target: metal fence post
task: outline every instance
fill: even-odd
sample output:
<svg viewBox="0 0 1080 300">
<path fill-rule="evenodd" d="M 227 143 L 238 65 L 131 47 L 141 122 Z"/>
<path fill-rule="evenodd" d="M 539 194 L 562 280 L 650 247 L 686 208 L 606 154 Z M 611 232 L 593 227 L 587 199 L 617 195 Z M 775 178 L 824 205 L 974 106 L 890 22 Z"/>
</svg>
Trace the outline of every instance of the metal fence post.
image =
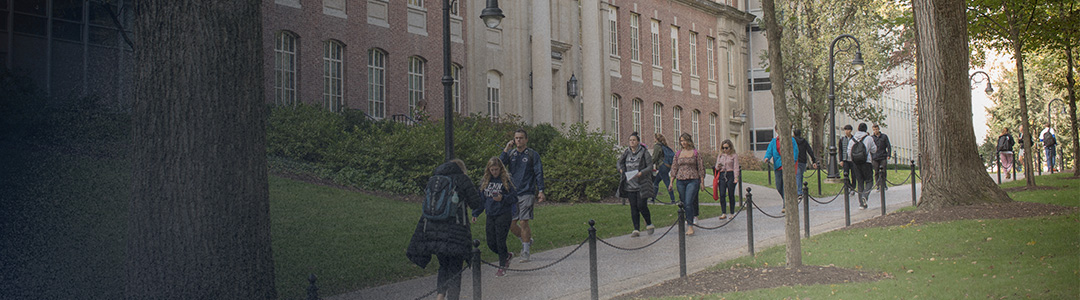
<svg viewBox="0 0 1080 300">
<path fill-rule="evenodd" d="M 746 205 L 745 209 L 747 213 L 747 225 L 748 249 L 750 254 L 754 256 L 754 245 L 753 222 L 753 206 L 751 188 L 746 188 Z"/>
<path fill-rule="evenodd" d="M 845 222 L 846 226 L 850 226 L 851 224 L 850 201 L 849 190 L 850 192 L 849 176 L 848 172 L 844 172 L 843 181 L 843 186 L 842 191 L 844 195 L 844 200 Z"/>
<path fill-rule="evenodd" d="M 680 273 L 680 277 L 683 278 L 687 277 L 686 262 L 686 245 L 685 241 L 686 235 L 685 236 L 686 228 L 684 203 L 680 202 L 679 205 L 678 215 L 679 237 L 679 257 Z"/>
<path fill-rule="evenodd" d="M 887 185 L 886 178 L 884 173 L 885 169 L 885 165 L 879 165 L 880 174 L 882 175 L 879 181 L 879 186 L 881 202 L 881 214 L 883 217 L 886 213 L 886 198 L 885 193 Z"/>
<path fill-rule="evenodd" d="M 473 289 L 473 299 L 482 299 L 481 272 L 481 255 L 479 247 L 481 242 L 477 239 L 473 240 L 474 247 L 470 264 L 472 269 Z"/>
<path fill-rule="evenodd" d="M 1037 163 L 1036 167 L 1039 175 L 1041 176 L 1042 174 L 1042 162 L 1041 153 L 1043 151 L 1033 149 L 1036 154 L 1037 157 L 1036 158 Z"/>
<path fill-rule="evenodd" d="M 768 184 L 772 185 L 772 176 L 774 169 L 772 168 L 772 164 L 767 162 L 766 165 L 767 169 Z"/>
<path fill-rule="evenodd" d="M 912 206 L 917 206 L 916 189 L 916 179 L 917 181 L 916 173 L 916 169 L 915 160 L 911 160 L 911 170 L 912 190 Z"/>
<path fill-rule="evenodd" d="M 810 198 L 809 193 L 808 182 L 803 182 L 802 192 L 803 190 L 804 214 L 805 235 L 808 239 L 810 236 L 810 232 L 809 209 L 809 204 Z"/>
<path fill-rule="evenodd" d="M 997 171 L 997 176 L 998 184 L 1000 185 L 1002 181 L 1001 176 L 1001 167 L 1002 167 L 1000 159 L 1000 151 L 997 155 L 996 159 Z"/>
<path fill-rule="evenodd" d="M 743 182 L 741 170 L 740 171 L 738 177 L 739 202 L 740 206 L 744 208 L 746 207 L 745 203 L 745 199 L 746 199 L 743 193 Z"/>
<path fill-rule="evenodd" d="M 593 220 L 588 221 L 589 227 L 588 231 L 589 247 L 590 271 L 591 299 L 595 300 L 599 300 L 598 283 L 598 270 L 596 236 L 595 221 Z"/>
<path fill-rule="evenodd" d="M 308 280 L 310 284 L 308 288 L 307 289 L 307 300 L 319 300 L 318 289 L 316 285 L 317 276 L 314 274 L 310 274 Z"/>
<path fill-rule="evenodd" d="M 816 178 L 817 176 L 817 183 L 818 193 L 820 197 L 822 194 L 821 174 L 821 171 L 820 166 L 818 166 L 817 171 Z"/>
</svg>

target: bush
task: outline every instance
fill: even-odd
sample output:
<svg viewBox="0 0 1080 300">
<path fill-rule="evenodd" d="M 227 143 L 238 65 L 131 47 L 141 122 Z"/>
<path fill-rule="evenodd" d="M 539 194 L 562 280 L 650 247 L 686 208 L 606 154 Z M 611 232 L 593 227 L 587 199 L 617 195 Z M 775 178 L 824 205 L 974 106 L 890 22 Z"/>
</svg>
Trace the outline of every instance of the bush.
<svg viewBox="0 0 1080 300">
<path fill-rule="evenodd" d="M 767 170 L 766 164 L 764 163 L 762 159 L 756 157 L 753 151 L 746 151 L 738 154 L 740 167 L 744 170 L 759 170 L 763 171 Z"/>
<path fill-rule="evenodd" d="M 576 123 L 570 126 L 565 136 L 556 136 L 549 148 L 550 153 L 541 153 L 544 167 L 545 186 L 545 196 L 549 199 L 559 202 L 594 202 L 614 194 L 619 178 L 616 169 L 616 162 L 620 149 L 613 147 L 616 143 L 613 139 L 606 137 L 600 131 L 588 132 L 586 123 Z"/>
</svg>

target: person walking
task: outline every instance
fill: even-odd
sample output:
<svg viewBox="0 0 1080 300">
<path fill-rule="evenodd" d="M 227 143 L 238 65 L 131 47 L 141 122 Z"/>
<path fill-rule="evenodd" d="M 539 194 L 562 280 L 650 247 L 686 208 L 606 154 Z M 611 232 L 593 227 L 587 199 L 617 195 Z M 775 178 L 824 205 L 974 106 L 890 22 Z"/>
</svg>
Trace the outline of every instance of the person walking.
<svg viewBox="0 0 1080 300">
<path fill-rule="evenodd" d="M 851 159 L 854 180 L 859 197 L 860 209 L 864 209 L 868 207 L 866 202 L 870 192 L 873 179 L 873 171 L 871 162 L 872 158 L 871 154 L 877 151 L 875 143 L 866 131 L 868 126 L 864 123 L 860 123 L 858 127 L 859 131 L 854 133 L 847 146 L 847 152 Z"/>
<path fill-rule="evenodd" d="M 816 170 L 817 166 L 817 162 L 815 153 L 813 149 L 806 139 L 801 136 L 802 132 L 801 129 L 794 129 L 793 134 L 796 142 L 795 144 L 798 148 L 798 175 L 796 178 L 796 187 L 798 191 L 798 195 L 802 196 L 803 188 L 804 174 L 807 168 L 809 162 Z"/>
<path fill-rule="evenodd" d="M 513 217 L 510 229 L 512 233 L 520 239 L 522 243 L 521 263 L 530 262 L 530 247 L 533 241 L 530 222 L 534 217 L 533 210 L 534 204 L 545 200 L 543 171 L 540 156 L 535 150 L 527 147 L 528 140 L 527 133 L 524 129 L 519 129 L 514 132 L 514 138 L 506 144 L 504 150 L 500 155 L 500 159 L 507 168 L 513 184 L 517 189 L 514 196 L 517 196 L 517 214 Z"/>
<path fill-rule="evenodd" d="M 779 135 L 772 140 L 768 146 L 764 160 L 771 161 L 775 170 L 775 178 L 776 188 L 782 199 L 784 198 L 783 171 L 782 161 L 780 155 L 781 151 L 779 142 Z M 799 154 L 799 148 L 797 147 L 797 143 L 794 137 L 791 137 L 792 150 L 792 160 L 796 161 Z M 789 169 L 797 172 L 798 168 L 797 165 L 795 169 L 789 168 Z M 779 132 L 775 127 L 774 132 Z"/>
<path fill-rule="evenodd" d="M 652 181 L 652 160 L 648 152 L 640 142 L 640 138 L 637 132 L 633 132 L 628 139 L 630 146 L 622 153 L 617 162 L 617 168 L 622 177 L 619 184 L 618 197 L 628 198 L 630 205 L 631 218 L 634 229 L 631 234 L 631 238 L 640 236 L 640 218 L 644 218 L 648 234 L 653 234 L 655 228 L 652 223 L 651 216 L 646 199 L 655 197 L 655 189 L 650 185 Z"/>
<path fill-rule="evenodd" d="M 473 210 L 472 219 L 473 223 L 477 222 L 477 218 L 482 212 L 487 214 L 485 229 L 487 245 L 492 252 L 498 254 L 500 267 L 496 272 L 495 277 L 503 277 L 513 255 L 508 249 L 506 241 L 510 228 L 512 219 L 516 212 L 516 197 L 514 193 L 515 189 L 501 160 L 497 157 L 493 157 L 488 160 L 479 187 L 482 188 L 480 195 L 483 200 L 484 205 Z"/>
<path fill-rule="evenodd" d="M 1036 150 L 1032 148 L 1034 147 L 1034 142 L 1031 136 L 1024 136 L 1024 125 L 1020 125 L 1018 133 L 1018 139 L 1022 145 L 1019 148 L 1019 159 L 1020 163 L 1016 165 L 1018 172 L 1024 172 L 1024 157 L 1029 154 L 1025 150 L 1025 144 L 1028 149 Z M 1038 163 L 1037 161 L 1034 163 Z M 1035 170 L 1034 168 L 1031 170 Z"/>
<path fill-rule="evenodd" d="M 714 187 L 714 194 L 718 196 L 722 212 L 719 219 L 726 219 L 728 213 L 732 214 L 736 214 L 735 205 L 735 192 L 741 170 L 738 157 L 734 149 L 733 144 L 730 139 L 725 139 L 721 144 L 721 149 L 716 159 L 716 163 L 713 169 L 717 170 L 717 183 Z"/>
<path fill-rule="evenodd" d="M 664 136 L 660 133 L 655 133 L 654 138 L 656 142 L 652 147 L 653 169 L 656 170 L 656 175 L 653 180 L 654 192 L 653 194 L 658 196 L 659 184 L 662 180 L 666 186 L 671 187 L 671 178 L 669 174 L 675 154 L 675 151 L 669 147 Z M 669 204 L 674 204 L 676 199 L 672 190 L 668 188 L 669 200 Z M 655 195 L 651 200 L 656 201 Z"/>
<path fill-rule="evenodd" d="M 850 192 L 855 189 L 852 171 L 853 165 L 847 147 L 852 137 L 852 130 L 853 128 L 849 123 L 842 128 L 844 135 L 840 139 L 837 146 L 839 153 L 840 166 L 842 167 L 843 173 L 847 179 L 846 183 Z"/>
<path fill-rule="evenodd" d="M 431 255 L 435 255 L 440 263 L 437 278 L 437 298 L 454 300 L 459 299 L 461 275 L 466 258 L 472 253 L 472 240 L 466 213 L 466 208 L 478 208 L 482 204 L 479 193 L 469 177 L 465 175 L 467 171 L 463 162 L 459 159 L 454 159 L 438 166 L 434 171 L 433 176 L 447 176 L 452 184 L 461 204 L 468 207 L 452 206 L 447 206 L 449 210 L 454 212 L 444 219 L 422 216 L 418 222 L 406 251 L 406 255 L 409 260 L 422 268 L 426 268 L 431 259 Z M 428 197 L 434 196 L 429 193 Z M 427 191 L 431 193 L 436 191 Z"/>
<path fill-rule="evenodd" d="M 1013 166 L 1014 156 L 1013 148 L 1015 141 L 1009 131 L 1008 127 L 1004 127 L 997 140 L 997 150 L 1001 166 L 1004 170 L 1006 179 L 1011 179 L 1011 170 Z"/>
<path fill-rule="evenodd" d="M 670 172 L 670 176 L 676 179 L 676 185 L 678 189 L 680 199 L 684 206 L 686 222 L 689 226 L 687 228 L 686 235 L 694 235 L 693 225 L 695 224 L 695 219 L 698 214 L 697 208 L 698 202 L 698 190 L 706 190 L 702 182 L 705 177 L 705 170 L 703 162 L 696 149 L 691 134 L 684 133 L 679 137 L 681 149 L 677 152 Z M 668 186 L 669 191 L 672 190 L 672 186 Z"/>
<path fill-rule="evenodd" d="M 891 144 L 887 135 L 881 132 L 880 129 L 879 124 L 874 124 L 872 127 L 873 133 L 872 138 L 877 150 L 872 153 L 872 166 L 874 174 L 874 183 L 884 186 L 887 190 L 886 177 L 887 160 L 891 155 Z"/>
<path fill-rule="evenodd" d="M 1043 144 L 1047 165 L 1048 172 L 1057 172 L 1056 157 L 1056 147 L 1057 143 L 1055 131 L 1049 126 L 1052 125 L 1048 122 L 1043 130 L 1039 133 L 1039 139 Z"/>
</svg>

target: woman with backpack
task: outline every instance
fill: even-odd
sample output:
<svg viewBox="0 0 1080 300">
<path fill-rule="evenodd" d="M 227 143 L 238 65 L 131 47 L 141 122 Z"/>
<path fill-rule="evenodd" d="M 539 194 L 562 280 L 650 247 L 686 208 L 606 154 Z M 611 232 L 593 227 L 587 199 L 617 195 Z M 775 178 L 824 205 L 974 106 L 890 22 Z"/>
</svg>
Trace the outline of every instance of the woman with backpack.
<svg viewBox="0 0 1080 300">
<path fill-rule="evenodd" d="M 689 133 L 683 133 L 680 137 L 680 142 L 681 150 L 677 152 L 673 161 L 672 168 L 670 172 L 670 176 L 676 179 L 676 185 L 679 191 L 679 195 L 684 206 L 686 221 L 688 225 L 686 235 L 694 235 L 693 227 L 695 219 L 698 214 L 698 190 L 705 190 L 705 186 L 700 183 L 705 177 L 705 169 L 702 160 L 697 151 L 693 142 L 692 137 Z M 674 187 L 668 186 L 670 192 Z"/>
<path fill-rule="evenodd" d="M 716 159 L 716 164 L 714 168 L 717 172 L 717 179 L 714 185 L 714 198 L 718 197 L 721 205 L 722 213 L 719 218 L 726 219 L 728 213 L 735 214 L 735 191 L 741 169 L 739 165 L 738 156 L 730 139 L 726 139 L 721 144 L 721 150 Z"/>
<path fill-rule="evenodd" d="M 665 137 L 660 133 L 656 133 L 654 136 L 656 143 L 652 146 L 653 169 L 657 172 L 653 180 L 654 192 L 657 196 L 659 187 L 659 184 L 662 180 L 666 186 L 671 187 L 671 178 L 669 174 L 671 169 L 675 151 L 667 145 Z M 674 204 L 676 199 L 672 190 L 668 188 L 669 194 L 669 204 Z M 653 201 L 655 202 L 656 198 L 654 195 Z"/>
<path fill-rule="evenodd" d="M 1011 174 L 1010 170 L 1012 169 L 1014 156 L 1013 147 L 1015 142 L 1009 131 L 1008 127 L 1004 127 L 1001 134 L 999 136 L 997 142 L 997 149 L 1001 166 L 1004 170 L 1006 179 L 1011 179 Z"/>
<path fill-rule="evenodd" d="M 503 277 L 513 255 L 508 249 L 506 241 L 511 225 L 512 218 L 516 213 L 516 207 L 517 199 L 514 195 L 515 188 L 501 160 L 497 156 L 489 159 L 479 186 L 482 188 L 480 195 L 484 202 L 483 206 L 473 210 L 472 222 L 475 223 L 480 214 L 486 212 L 487 216 L 485 227 L 487 244 L 490 250 L 499 256 L 499 264 L 501 268 L 496 271 L 496 277 Z"/>
<path fill-rule="evenodd" d="M 435 255 L 439 262 L 437 281 L 438 299 L 459 299 L 461 275 L 466 258 L 472 253 L 471 234 L 467 217 L 467 208 L 480 208 L 481 202 L 479 192 L 466 174 L 467 170 L 461 159 L 454 159 L 438 166 L 429 180 L 425 193 L 423 214 L 418 222 L 406 251 L 407 259 L 424 269 L 431 260 L 431 255 Z M 451 201 L 456 198 L 456 202 Z"/>
<path fill-rule="evenodd" d="M 646 199 L 655 196 L 655 190 L 648 184 L 652 182 L 652 162 L 649 153 L 641 143 L 637 132 L 632 132 L 628 140 L 630 145 L 617 160 L 617 168 L 622 178 L 619 184 L 618 197 L 628 198 L 630 203 L 631 218 L 634 229 L 630 237 L 638 237 L 640 233 L 640 217 L 644 217 L 648 234 L 653 234 L 654 228 Z"/>
</svg>

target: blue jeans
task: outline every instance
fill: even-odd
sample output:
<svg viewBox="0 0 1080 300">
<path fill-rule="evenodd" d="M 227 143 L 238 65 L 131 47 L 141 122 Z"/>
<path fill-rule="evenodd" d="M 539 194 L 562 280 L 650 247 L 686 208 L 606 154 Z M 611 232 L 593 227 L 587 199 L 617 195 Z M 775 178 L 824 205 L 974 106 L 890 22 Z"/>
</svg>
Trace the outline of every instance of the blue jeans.
<svg viewBox="0 0 1080 300">
<path fill-rule="evenodd" d="M 778 191 L 782 199 L 784 198 L 784 189 L 783 174 L 783 170 L 781 169 L 778 169 L 774 170 L 776 188 Z"/>
<path fill-rule="evenodd" d="M 694 224 L 693 220 L 698 214 L 697 210 L 698 196 L 698 191 L 700 187 L 700 179 L 689 179 L 685 180 L 676 180 L 676 188 L 678 189 L 681 200 L 684 205 L 685 215 L 686 221 L 690 224 Z"/>
<path fill-rule="evenodd" d="M 803 191 L 803 186 L 804 174 L 806 170 L 807 164 L 808 163 L 798 163 L 798 168 L 796 182 L 797 194 L 801 196 Z"/>
<path fill-rule="evenodd" d="M 1047 161 L 1047 170 L 1051 170 L 1055 169 L 1056 155 L 1056 150 L 1055 152 L 1056 145 L 1052 146 L 1050 146 L 1045 148 L 1045 153 Z"/>
<path fill-rule="evenodd" d="M 670 167 L 665 166 L 661 166 L 658 170 L 658 174 L 654 177 L 654 181 L 653 183 L 655 188 L 659 189 L 659 182 L 663 181 L 666 186 L 671 186 L 671 180 L 669 172 L 670 172 Z M 669 202 L 674 203 L 676 198 L 673 191 L 669 190 Z M 657 191 L 656 195 L 660 195 Z M 656 197 L 653 198 L 656 199 Z"/>
</svg>

